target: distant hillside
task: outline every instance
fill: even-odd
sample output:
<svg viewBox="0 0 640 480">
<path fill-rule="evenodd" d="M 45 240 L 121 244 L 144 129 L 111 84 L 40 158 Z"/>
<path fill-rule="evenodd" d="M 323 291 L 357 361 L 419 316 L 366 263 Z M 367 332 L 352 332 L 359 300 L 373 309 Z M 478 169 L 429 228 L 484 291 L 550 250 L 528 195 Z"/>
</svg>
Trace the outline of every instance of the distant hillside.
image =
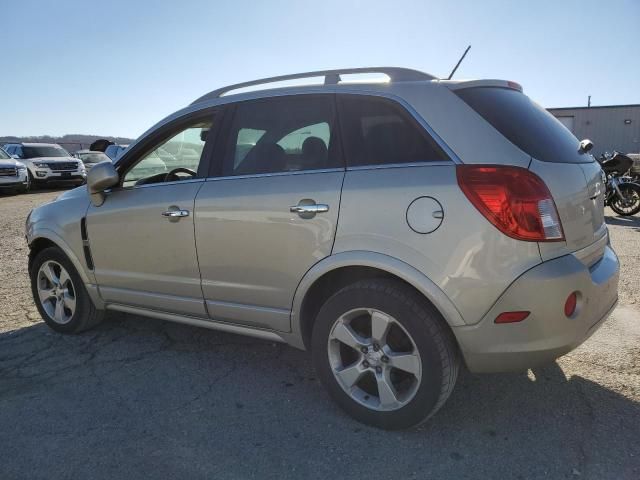
<svg viewBox="0 0 640 480">
<path fill-rule="evenodd" d="M 48 136 L 0 136 L 0 145 L 8 143 L 33 142 L 38 143 L 56 143 L 62 146 L 66 149 L 72 152 L 86 148 L 97 139 L 107 139 L 118 144 L 129 144 L 133 142 L 133 139 L 122 137 L 91 135 L 73 134 L 69 134 L 60 137 Z"/>
</svg>

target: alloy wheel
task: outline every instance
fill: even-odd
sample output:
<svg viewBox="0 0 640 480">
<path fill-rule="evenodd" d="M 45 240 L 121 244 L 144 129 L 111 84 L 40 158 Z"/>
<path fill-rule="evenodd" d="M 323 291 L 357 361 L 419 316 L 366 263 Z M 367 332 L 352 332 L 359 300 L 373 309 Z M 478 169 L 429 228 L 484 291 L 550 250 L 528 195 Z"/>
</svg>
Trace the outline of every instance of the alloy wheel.
<svg viewBox="0 0 640 480">
<path fill-rule="evenodd" d="M 51 319 L 55 322 L 62 325 L 68 323 L 72 318 L 76 309 L 76 290 L 70 276 L 64 267 L 60 263 L 50 260 L 43 263 L 38 271 L 37 278 L 37 285 L 38 297 L 44 310 Z"/>
<path fill-rule="evenodd" d="M 395 318 L 380 310 L 369 308 L 358 308 L 345 313 L 336 320 L 330 332 L 328 340 L 328 356 L 332 372 L 339 385 L 352 399 L 368 408 L 378 411 L 391 411 L 400 409 L 412 400 L 420 386 L 422 375 L 422 364 L 419 352 L 414 341 L 409 333 Z"/>
</svg>

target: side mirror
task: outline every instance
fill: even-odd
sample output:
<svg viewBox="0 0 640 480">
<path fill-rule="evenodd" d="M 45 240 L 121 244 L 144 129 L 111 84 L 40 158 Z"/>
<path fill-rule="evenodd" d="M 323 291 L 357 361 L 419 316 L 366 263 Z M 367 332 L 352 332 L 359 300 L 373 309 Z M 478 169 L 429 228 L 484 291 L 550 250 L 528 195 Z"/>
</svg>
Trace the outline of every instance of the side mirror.
<svg viewBox="0 0 640 480">
<path fill-rule="evenodd" d="M 17 154 L 13 154 L 10 156 L 14 159 L 18 159 L 20 158 Z"/>
<path fill-rule="evenodd" d="M 118 184 L 119 180 L 119 176 L 112 162 L 108 161 L 103 161 L 93 166 L 87 175 L 87 186 L 92 202 L 95 206 L 101 206 L 104 202 L 105 198 L 104 191 Z"/>
</svg>

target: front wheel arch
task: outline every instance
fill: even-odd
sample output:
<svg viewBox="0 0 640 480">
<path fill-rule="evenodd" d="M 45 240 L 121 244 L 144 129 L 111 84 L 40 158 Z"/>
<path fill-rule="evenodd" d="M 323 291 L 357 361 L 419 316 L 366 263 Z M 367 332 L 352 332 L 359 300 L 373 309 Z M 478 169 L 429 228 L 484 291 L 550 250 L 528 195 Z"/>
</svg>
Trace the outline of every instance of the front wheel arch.
<svg viewBox="0 0 640 480">
<path fill-rule="evenodd" d="M 30 249 L 28 259 L 28 268 L 30 275 L 32 270 L 33 261 L 38 254 L 45 249 L 51 247 L 55 247 L 60 248 L 57 244 L 48 238 L 40 237 L 32 241 L 29 245 Z"/>
<path fill-rule="evenodd" d="M 52 246 L 59 248 L 66 256 L 73 265 L 76 270 L 85 284 L 94 284 L 95 282 L 92 271 L 88 271 L 86 266 L 81 259 L 74 252 L 66 242 L 53 230 L 46 228 L 37 228 L 28 234 L 28 245 L 30 249 L 29 256 L 29 272 L 31 269 L 31 264 L 36 255 L 45 248 Z"/>
</svg>

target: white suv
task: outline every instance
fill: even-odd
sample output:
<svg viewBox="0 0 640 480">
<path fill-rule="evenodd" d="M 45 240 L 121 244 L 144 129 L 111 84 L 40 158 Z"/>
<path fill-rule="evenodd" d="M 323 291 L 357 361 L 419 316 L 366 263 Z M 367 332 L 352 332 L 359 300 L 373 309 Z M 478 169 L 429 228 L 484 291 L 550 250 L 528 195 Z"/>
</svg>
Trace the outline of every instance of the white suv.
<svg viewBox="0 0 640 480">
<path fill-rule="evenodd" d="M 84 183 L 86 179 L 86 171 L 82 162 L 77 159 L 72 157 L 65 149 L 56 144 L 34 143 L 19 143 L 15 144 L 7 144 L 4 148 L 13 158 L 18 159 L 27 166 L 29 177 L 32 184 L 51 182 L 71 182 L 79 185 Z"/>
</svg>

